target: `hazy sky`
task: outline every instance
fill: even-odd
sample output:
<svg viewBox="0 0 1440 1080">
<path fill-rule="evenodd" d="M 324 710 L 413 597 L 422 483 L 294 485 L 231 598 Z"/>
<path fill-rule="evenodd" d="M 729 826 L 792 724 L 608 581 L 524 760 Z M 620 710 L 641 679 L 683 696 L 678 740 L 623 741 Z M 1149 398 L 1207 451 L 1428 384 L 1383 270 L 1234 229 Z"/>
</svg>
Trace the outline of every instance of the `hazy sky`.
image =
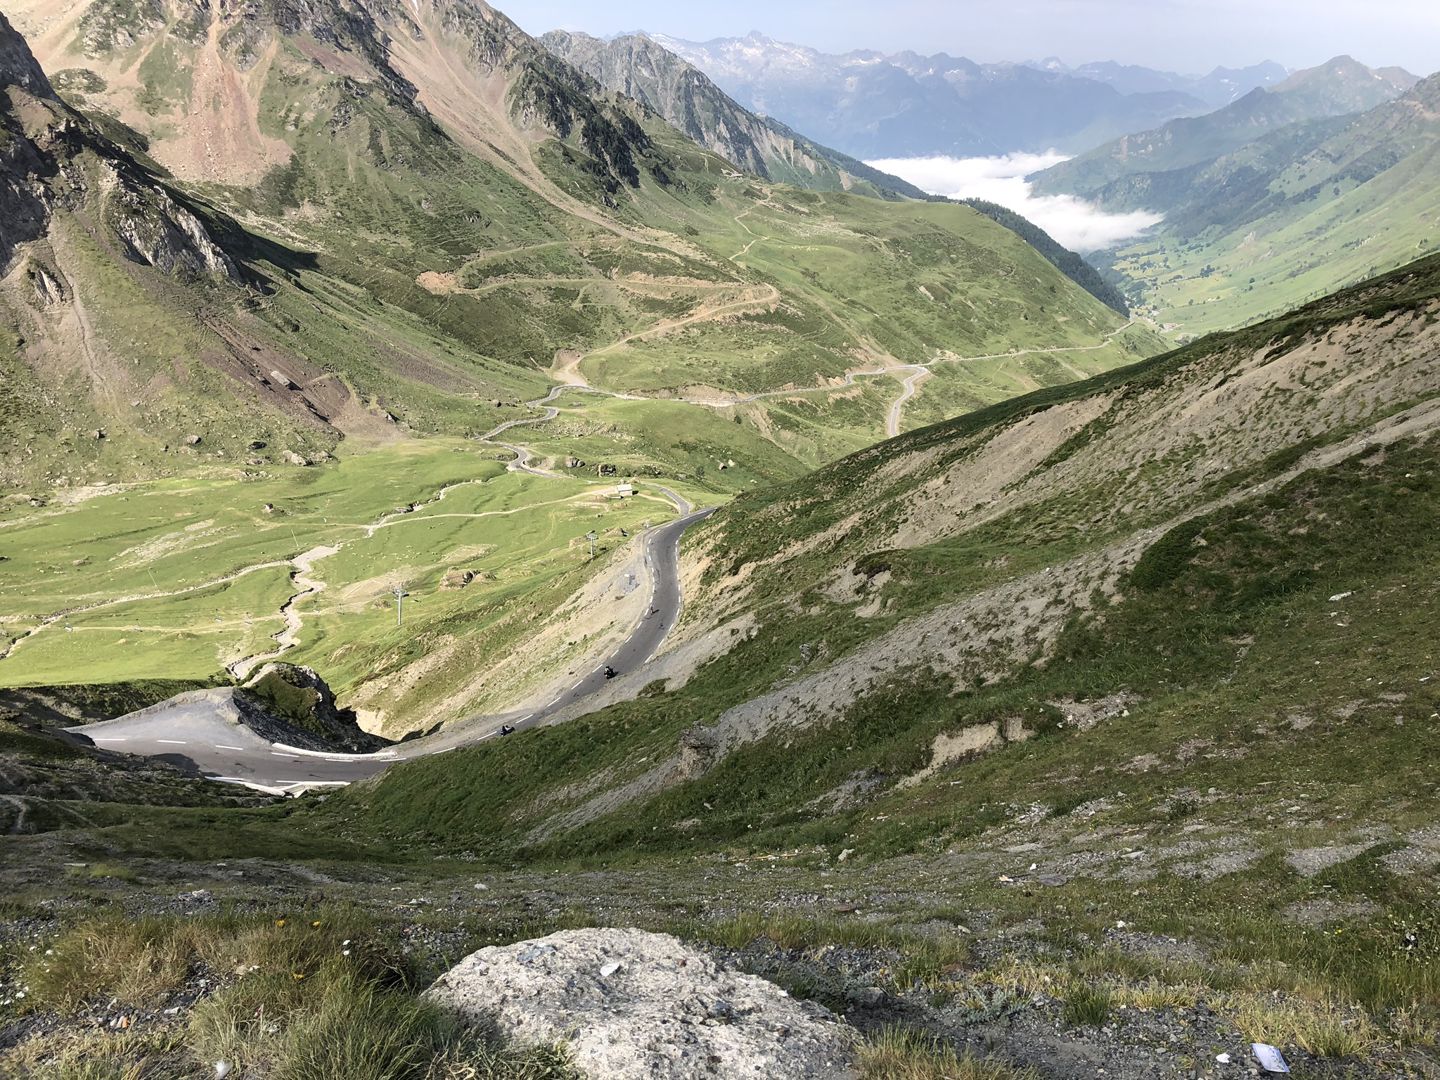
<svg viewBox="0 0 1440 1080">
<path fill-rule="evenodd" d="M 497 5 L 532 34 L 559 27 L 604 35 L 638 28 L 698 41 L 759 30 L 775 38 L 839 53 L 859 48 L 951 53 L 982 61 L 1037 59 L 1056 54 L 1070 64 L 1106 59 L 1198 73 L 1220 64 L 1237 67 L 1271 58 L 1291 67 L 1307 67 L 1344 52 L 1372 66 L 1399 64 L 1423 76 L 1440 69 L 1440 3 L 1435 0 L 1004 0 L 883 0 L 607 0 L 498 0 Z"/>
</svg>

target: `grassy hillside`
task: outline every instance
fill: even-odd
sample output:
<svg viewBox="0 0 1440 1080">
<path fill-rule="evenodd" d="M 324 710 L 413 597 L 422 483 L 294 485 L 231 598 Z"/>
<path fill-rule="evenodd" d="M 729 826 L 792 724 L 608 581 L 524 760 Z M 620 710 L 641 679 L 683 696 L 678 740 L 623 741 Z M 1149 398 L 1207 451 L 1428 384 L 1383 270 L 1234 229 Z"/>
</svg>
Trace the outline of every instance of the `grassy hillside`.
<svg viewBox="0 0 1440 1080">
<path fill-rule="evenodd" d="M 1274 320 L 1080 383 L 1027 395 L 884 443 L 797 479 L 738 496 L 687 545 L 687 619 L 641 696 L 577 720 L 411 763 L 319 801 L 266 810 L 96 806 L 87 825 L 65 826 L 72 803 L 54 794 L 33 803 L 48 831 L 7 843 L 97 860 L 143 882 L 105 887 L 116 902 L 174 874 L 262 855 L 275 879 L 198 877 L 267 914 L 289 883 L 321 869 L 331 891 L 388 920 L 398 910 L 412 940 L 460 950 L 570 924 L 641 925 L 683 933 L 874 1030 L 898 1022 L 942 1041 L 906 1044 L 923 1063 L 967 1047 L 1068 1079 L 1077 1067 L 1131 1075 L 1153 1066 L 1156 1035 L 1175 1057 L 1154 1070 L 1171 1077 L 1260 1039 L 1281 1046 L 1296 1069 L 1315 1076 L 1423 1076 L 1436 1065 L 1435 877 L 1440 855 L 1428 806 L 1435 727 L 1436 440 L 1440 394 L 1432 360 L 1440 332 L 1440 260 L 1430 259 Z M 62 892 L 26 878 L 30 897 Z"/>
<path fill-rule="evenodd" d="M 894 692 L 933 703 L 899 712 L 952 730 L 1004 709 L 1048 729 L 1057 716 L 1014 696 L 1033 679 L 1048 695 L 1082 701 L 1120 692 L 1146 699 L 1158 692 L 1180 642 L 1189 642 L 1174 692 L 1189 693 L 1232 673 L 1215 659 L 1240 632 L 1227 623 L 1162 625 L 1177 596 L 1194 592 L 1194 618 L 1207 620 L 1232 603 L 1246 620 L 1275 617 L 1290 604 L 1321 605 L 1366 573 L 1406 581 L 1418 571 L 1409 563 L 1384 571 L 1432 513 L 1415 484 L 1428 454 L 1437 385 L 1428 357 L 1440 312 L 1440 263 L 1431 260 L 1273 322 L 1057 391 L 1029 395 L 870 449 L 800 479 L 742 496 L 708 523 L 688 553 L 698 587 L 676 654 L 672 693 L 614 710 L 616 718 L 527 736 L 520 746 L 550 741 L 547 757 L 587 726 L 585 754 L 568 761 L 587 776 L 609 765 L 611 787 L 627 774 L 650 777 L 643 796 L 689 800 L 735 779 L 730 756 L 744 753 L 769 796 L 736 801 L 727 828 L 757 824 L 769 804 L 783 822 L 874 754 L 869 736 L 838 757 L 831 725 L 862 715 L 895 716 Z M 361 799 L 399 808 L 418 798 L 428 772 L 499 760 L 489 748 L 395 774 Z M 763 745 L 801 740 L 828 762 L 804 790 L 769 778 Z M 683 783 L 663 748 L 686 729 L 710 730 L 716 760 Z M 1386 520 L 1385 531 L 1342 551 L 1352 523 L 1371 512 Z M 662 764 L 619 767 L 594 746 L 595 731 L 613 731 L 615 753 Z M 1319 524 L 1280 541 L 1320 491 L 1341 502 L 1310 515 Z M 1194 543 L 1213 523 L 1238 546 L 1222 555 Z M 583 834 L 626 828 L 632 812 L 601 813 Z M 1152 658 L 1121 659 L 1115 634 L 1138 643 Z M 1055 663 L 1072 648 L 1083 651 L 1088 668 L 1062 671 Z M 523 822 L 527 804 L 497 790 L 469 796 L 508 801 Z M 683 661 L 696 648 L 714 659 L 695 670 Z M 545 786 L 559 779 L 530 769 L 524 783 Z M 1278 631 L 1275 647 L 1311 647 Z M 688 834 L 666 833 L 657 843 L 688 845 Z M 895 737 L 921 755 L 930 740 Z M 1183 587 L 1171 579 L 1182 571 L 1200 576 Z M 1413 490 L 1414 511 L 1383 510 L 1408 500 Z M 567 820 L 547 803 L 545 820 Z"/>
<path fill-rule="evenodd" d="M 1197 333 L 1277 310 L 1431 251 L 1436 242 L 1438 220 L 1427 182 L 1437 151 L 1434 105 L 1440 86 L 1432 77 L 1395 102 L 1359 116 L 1338 131 L 1319 129 L 1319 142 L 1282 135 L 1217 162 L 1191 182 L 1189 199 L 1151 240 L 1147 238 L 1118 253 L 1114 265 L 1143 288 L 1159 319 Z"/>
<path fill-rule="evenodd" d="M 1109 206 L 1150 206 L 1165 212 L 1165 220 L 1143 238 L 1108 256 L 1116 279 L 1125 283 L 1132 303 L 1163 325 L 1192 336 L 1275 315 L 1339 287 L 1411 261 L 1435 248 L 1437 219 L 1428 181 L 1436 153 L 1435 103 L 1438 83 L 1432 78 L 1420 82 L 1402 96 L 1363 113 L 1289 124 L 1221 155 L 1197 154 L 1193 163 L 1152 170 L 1139 155 L 1124 162 L 1124 174 L 1090 193 Z M 1172 148 L 1189 145 L 1177 135 Z"/>
</svg>

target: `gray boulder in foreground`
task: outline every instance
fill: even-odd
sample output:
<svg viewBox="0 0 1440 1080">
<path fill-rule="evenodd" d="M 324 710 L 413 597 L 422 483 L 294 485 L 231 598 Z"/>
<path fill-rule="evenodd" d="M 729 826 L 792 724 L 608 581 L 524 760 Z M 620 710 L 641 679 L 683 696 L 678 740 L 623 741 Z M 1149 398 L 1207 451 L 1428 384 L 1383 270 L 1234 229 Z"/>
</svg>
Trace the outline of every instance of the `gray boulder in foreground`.
<svg viewBox="0 0 1440 1080">
<path fill-rule="evenodd" d="M 597 1080 L 763 1077 L 775 1080 L 851 1077 L 853 1031 L 824 1007 L 791 999 L 783 990 L 757 977 L 721 968 L 708 956 L 668 935 L 625 929 L 582 929 L 473 953 L 436 981 L 426 996 L 472 1022 L 495 1027 L 501 1036 L 523 1047 L 564 1042 L 582 1073 Z"/>
</svg>

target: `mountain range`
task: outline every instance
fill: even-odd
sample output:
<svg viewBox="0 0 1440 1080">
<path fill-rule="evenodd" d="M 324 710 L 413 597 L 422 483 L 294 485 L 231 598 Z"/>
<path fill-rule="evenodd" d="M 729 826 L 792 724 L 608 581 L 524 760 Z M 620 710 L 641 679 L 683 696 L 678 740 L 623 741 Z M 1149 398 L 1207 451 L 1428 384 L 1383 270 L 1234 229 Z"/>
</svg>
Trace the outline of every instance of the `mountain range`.
<svg viewBox="0 0 1440 1080">
<path fill-rule="evenodd" d="M 1358 113 L 1396 99 L 1420 80 L 1402 69 L 1371 70 L 1348 56 L 1339 56 L 1318 67 L 1293 73 L 1269 88 L 1257 88 L 1217 111 L 1200 116 L 1173 120 L 1156 129 L 1125 135 L 1035 176 L 1036 192 L 1078 194 L 1106 205 L 1133 205 L 1110 197 L 1104 189 L 1121 178 L 1144 173 L 1163 173 L 1209 162 L 1288 125 Z"/>
<path fill-rule="evenodd" d="M 161 183 L 206 192 L 195 213 L 240 269 L 233 294 L 194 295 L 129 271 L 103 287 L 82 283 L 110 255 L 81 247 L 61 253 L 67 296 L 81 296 L 88 320 L 61 304 L 33 328 L 18 383 L 57 398 L 57 407 L 25 420 L 51 433 L 108 429 L 108 443 L 65 438 L 61 452 L 86 470 L 153 469 L 198 429 L 209 430 L 206 446 L 243 460 L 248 442 L 263 441 L 306 456 L 349 423 L 384 431 L 387 413 L 416 431 L 467 431 L 474 425 L 457 393 L 509 400 L 540 389 L 557 352 L 606 350 L 605 367 L 672 394 L 689 385 L 759 390 L 820 384 L 886 354 L 918 361 L 957 347 L 986 352 L 1020 343 L 1006 299 L 993 309 L 938 303 L 924 320 L 895 317 L 919 286 L 948 291 L 1014 259 L 1039 263 L 1038 287 L 1057 296 L 1037 344 L 1065 344 L 1082 324 L 1103 333 L 1111 317 L 1007 231 L 965 208 L 931 206 L 918 228 L 913 213 L 840 193 L 805 209 L 848 254 L 800 275 L 767 260 L 757 223 L 777 214 L 777 237 L 794 228 L 793 194 L 767 191 L 666 124 L 640 103 L 606 92 L 485 5 L 439 0 L 420 5 L 376 0 L 347 14 L 322 4 L 258 14 L 223 5 L 211 13 L 183 4 L 131 10 L 96 3 L 68 16 L 37 0 L 24 0 L 11 12 L 42 44 L 41 57 L 69 102 Z M 665 334 L 614 342 L 667 317 L 729 357 L 738 331 L 761 363 L 694 364 L 687 347 L 662 364 L 651 356 L 670 347 Z M 218 389 L 180 406 L 160 343 L 177 339 L 198 370 L 226 373 Z M 86 336 L 111 391 L 65 383 L 47 367 L 74 335 Z M 916 229 L 975 247 L 976 261 L 956 262 L 944 246 L 902 244 L 876 262 L 875 236 Z M 283 420 L 236 426 L 222 403 L 228 395 L 278 406 Z M 872 268 L 865 307 L 836 277 L 851 266 Z M 136 337 L 129 328 L 140 309 L 165 332 Z M 306 394 L 275 385 L 273 370 L 288 371 Z M 351 330 L 363 310 L 364 343 Z"/>
<path fill-rule="evenodd" d="M 898 196 L 928 200 L 934 198 L 908 182 L 805 139 L 777 121 L 747 111 L 717 87 L 704 73 L 642 34 L 622 36 L 607 40 L 556 30 L 539 39 L 551 51 L 597 80 L 607 89 L 643 103 L 687 135 L 747 173 L 812 190 L 830 191 L 843 190 L 889 198 Z M 966 204 L 1013 231 L 1080 286 L 1122 314 L 1129 315 L 1124 296 L 1081 257 L 1069 251 L 1027 219 L 995 204 L 969 200 Z"/>
<path fill-rule="evenodd" d="M 1196 333 L 1225 328 L 1276 312 L 1432 251 L 1440 231 L 1429 174 L 1436 156 L 1439 81 L 1396 72 L 1373 72 L 1343 57 L 1267 91 L 1258 91 L 1207 117 L 1175 121 L 1158 130 L 1122 139 L 1032 177 L 1037 192 L 1076 194 L 1109 209 L 1143 208 L 1164 214 L 1163 224 L 1111 256 L 1116 275 L 1129 282 L 1132 301 L 1143 294 L 1160 320 Z"/>
<path fill-rule="evenodd" d="M 1178 74 L 1137 65 L 1108 61 L 1092 62 L 1073 68 L 1052 56 L 1042 61 L 1032 61 L 1027 65 L 1045 71 L 1070 75 L 1111 85 L 1124 94 L 1179 92 L 1195 97 L 1213 108 L 1223 107 L 1256 89 L 1273 86 L 1285 80 L 1290 73 L 1283 65 L 1270 61 L 1237 69 L 1218 66 L 1204 76 Z"/>
<path fill-rule="evenodd" d="M 876 170 L 862 162 L 812 142 L 775 120 L 750 113 L 718 88 L 704 73 L 645 36 L 629 35 L 605 40 L 578 33 L 554 31 L 538 39 L 546 48 L 611 90 L 645 104 L 695 141 L 749 174 L 814 190 L 853 191 L 863 194 L 899 194 L 923 200 L 926 194 L 904 180 Z"/>
<path fill-rule="evenodd" d="M 984 156 L 1057 149 L 1074 154 L 1112 138 L 1174 117 L 1207 112 L 1207 101 L 1189 93 L 1172 89 L 1127 93 L 1103 81 L 1017 64 L 983 64 L 942 54 L 856 52 L 836 56 L 756 34 L 697 43 L 656 34 L 653 39 L 705 73 L 745 107 L 776 119 L 856 158 L 871 159 L 941 155 Z"/>
</svg>

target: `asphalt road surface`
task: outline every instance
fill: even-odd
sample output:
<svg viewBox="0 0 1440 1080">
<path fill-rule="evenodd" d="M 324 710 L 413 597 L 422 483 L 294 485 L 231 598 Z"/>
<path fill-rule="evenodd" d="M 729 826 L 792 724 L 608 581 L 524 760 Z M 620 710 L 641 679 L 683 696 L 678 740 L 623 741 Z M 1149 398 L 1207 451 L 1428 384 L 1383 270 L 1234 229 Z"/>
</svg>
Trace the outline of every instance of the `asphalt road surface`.
<svg viewBox="0 0 1440 1080">
<path fill-rule="evenodd" d="M 107 750 L 162 758 L 215 778 L 269 790 L 292 792 L 332 784 L 344 784 L 377 774 L 396 761 L 442 753 L 496 736 L 502 723 L 518 729 L 538 725 L 551 716 L 580 702 L 606 685 L 605 669 L 609 665 L 619 676 L 634 677 L 656 653 L 681 613 L 682 599 L 678 567 L 678 546 L 685 529 L 715 512 L 711 509 L 688 513 L 645 534 L 643 550 L 653 590 L 647 612 L 628 638 L 607 658 L 540 709 L 458 721 L 439 733 L 366 755 L 303 751 L 272 743 L 240 722 L 230 689 L 190 693 L 114 720 L 73 729 Z M 669 492 L 684 512 L 690 508 L 679 496 Z"/>
</svg>

